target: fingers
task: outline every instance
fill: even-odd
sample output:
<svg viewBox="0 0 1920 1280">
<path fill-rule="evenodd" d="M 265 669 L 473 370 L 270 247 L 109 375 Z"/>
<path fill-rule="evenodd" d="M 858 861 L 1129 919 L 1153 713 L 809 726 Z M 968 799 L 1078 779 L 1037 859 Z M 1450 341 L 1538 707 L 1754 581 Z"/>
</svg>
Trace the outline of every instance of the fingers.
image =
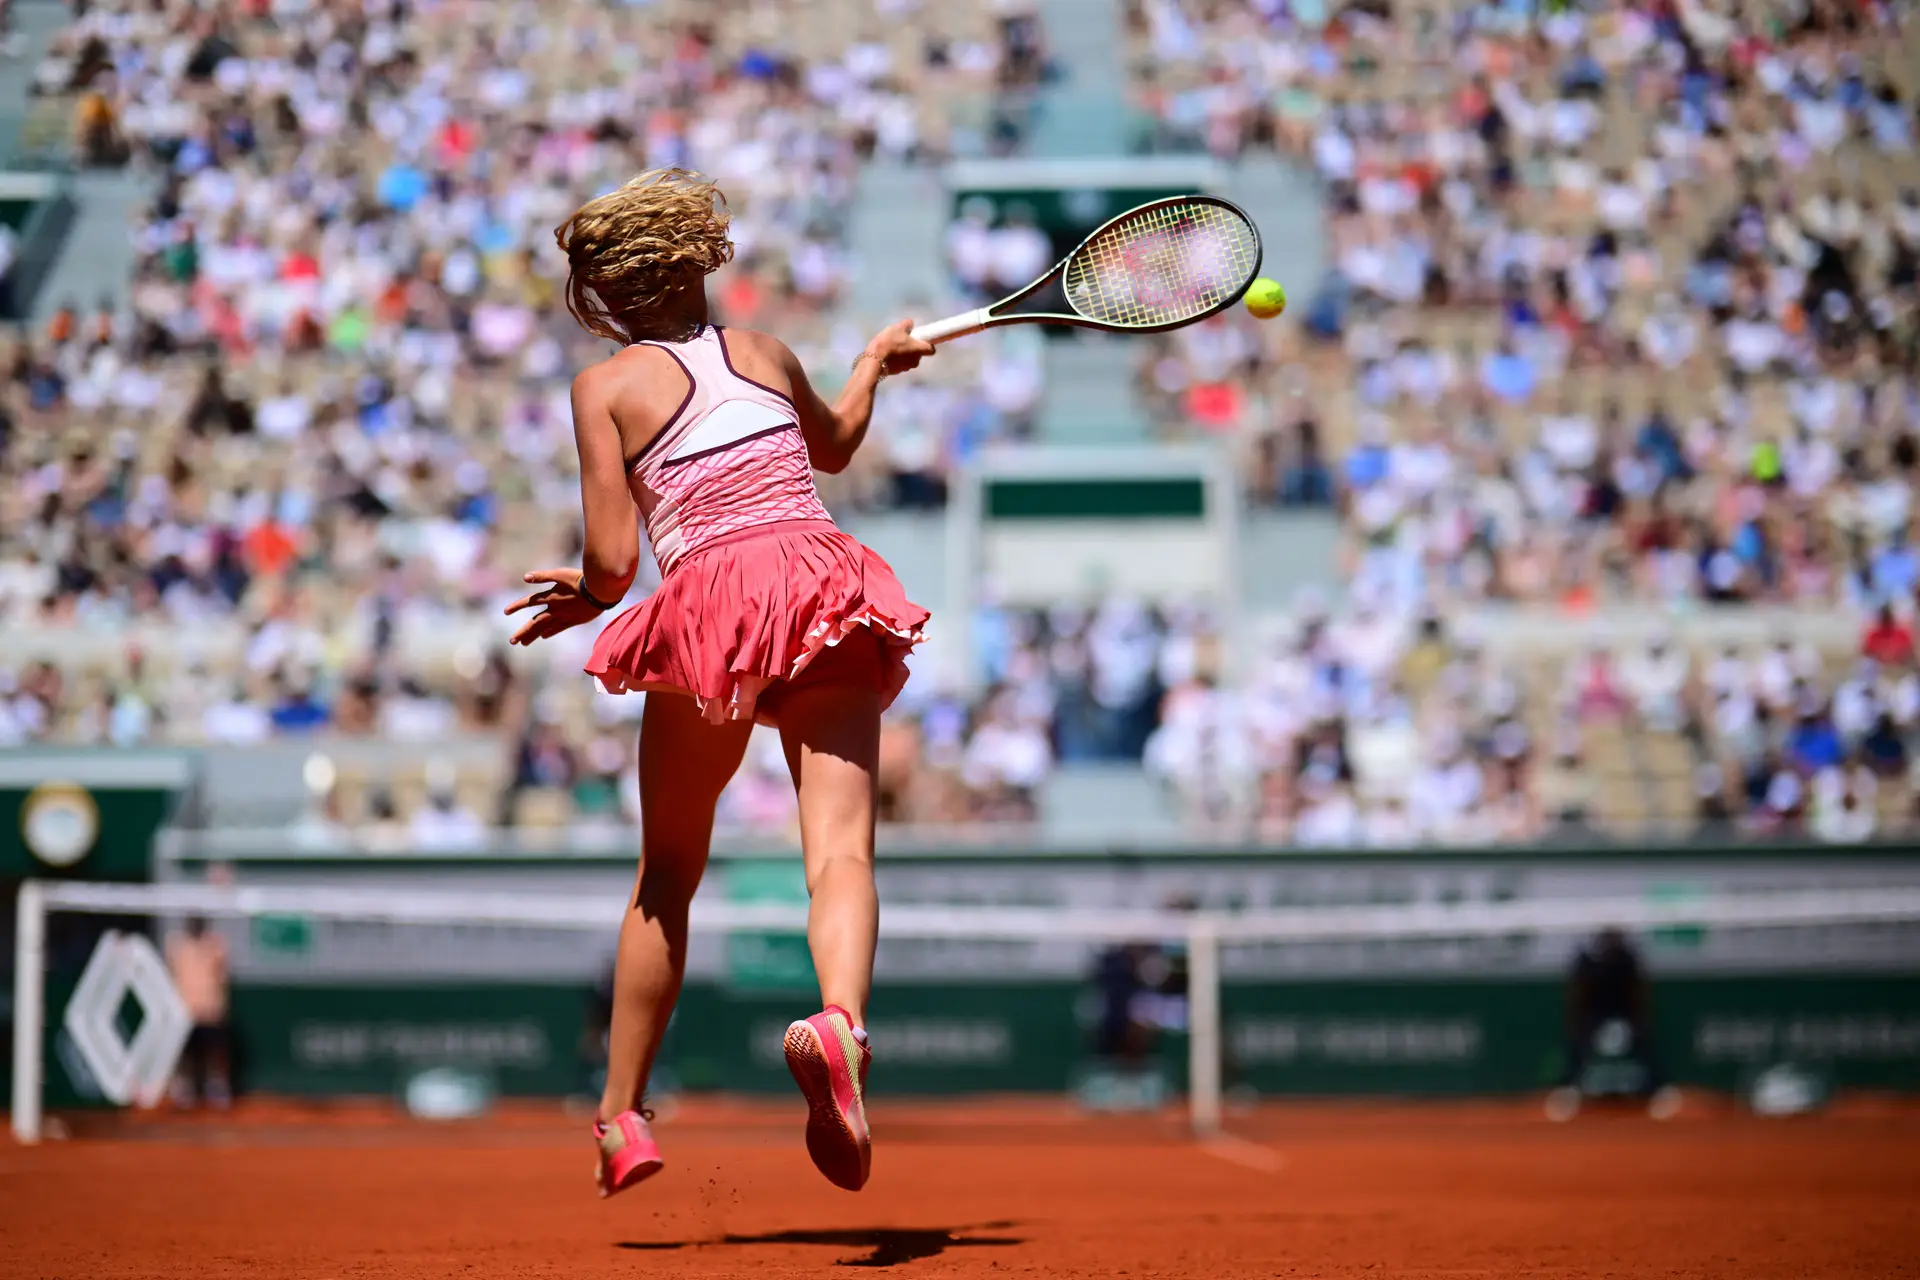
<svg viewBox="0 0 1920 1280">
<path fill-rule="evenodd" d="M 895 338 L 895 350 L 900 354 L 924 357 L 935 353 L 936 348 L 932 342 L 914 336 L 912 331 L 916 321 L 911 318 L 902 318 L 887 328 L 886 332 Z"/>
<path fill-rule="evenodd" d="M 508 608 L 509 613 L 534 605 L 543 605 L 540 612 L 524 623 L 509 639 L 510 645 L 528 645 L 539 639 L 550 637 L 601 617 L 602 611 L 585 603 L 576 595 L 556 587 L 517 602 Z"/>
<path fill-rule="evenodd" d="M 933 355 L 933 345 L 924 338 L 914 338 L 914 319 L 910 318 L 902 320 L 895 320 L 892 327 L 900 333 L 900 355 Z"/>
<path fill-rule="evenodd" d="M 563 620 L 550 610 L 544 610 L 522 625 L 509 640 L 510 645 L 529 645 L 537 640 L 550 637 L 568 629 L 573 624 Z"/>
<path fill-rule="evenodd" d="M 912 333 L 913 319 L 904 318 L 887 326 L 870 346 L 880 348 L 882 370 L 889 374 L 905 372 L 917 367 L 921 359 L 933 354 L 936 349 L 932 343 L 924 339 L 914 337 Z"/>
<path fill-rule="evenodd" d="M 504 613 L 510 615 L 535 605 L 548 599 L 554 593 L 551 587 L 545 590 L 528 594 L 512 603 L 505 608 Z M 530 574 L 526 576 L 530 581 L 535 576 Z"/>
<path fill-rule="evenodd" d="M 580 570 L 571 568 L 552 569 L 531 571 L 523 575 L 523 582 L 530 584 L 549 584 L 544 590 L 528 594 L 505 608 L 504 612 L 510 615 L 559 594 L 577 594 L 580 586 Z"/>
</svg>

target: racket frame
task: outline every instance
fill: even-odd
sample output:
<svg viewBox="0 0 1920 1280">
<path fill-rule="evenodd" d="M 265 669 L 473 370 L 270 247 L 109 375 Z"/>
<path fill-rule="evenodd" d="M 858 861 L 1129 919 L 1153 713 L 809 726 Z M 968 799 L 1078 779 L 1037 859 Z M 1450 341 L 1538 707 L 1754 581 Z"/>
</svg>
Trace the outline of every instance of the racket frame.
<svg viewBox="0 0 1920 1280">
<path fill-rule="evenodd" d="M 1121 334 L 1145 334 L 1165 332 L 1203 321 L 1237 304 L 1260 273 L 1264 250 L 1257 225 L 1242 207 L 1224 198 L 1205 194 L 1191 194 L 1158 198 L 1122 212 L 1101 224 L 1047 271 L 1026 286 L 992 304 L 915 327 L 912 336 L 937 344 L 986 329 L 1024 323 L 1055 324 Z M 1031 312 L 1008 315 L 1004 312 L 1064 276 L 1070 261 L 1110 227 L 1142 213 L 1174 205 L 1188 206 L 1202 204 L 1224 208 L 1243 220 L 1253 237 L 1253 259 L 1247 278 L 1236 290 L 1203 312 L 1176 320 L 1147 325 L 1122 325 L 1096 320 L 1074 312 Z"/>
</svg>

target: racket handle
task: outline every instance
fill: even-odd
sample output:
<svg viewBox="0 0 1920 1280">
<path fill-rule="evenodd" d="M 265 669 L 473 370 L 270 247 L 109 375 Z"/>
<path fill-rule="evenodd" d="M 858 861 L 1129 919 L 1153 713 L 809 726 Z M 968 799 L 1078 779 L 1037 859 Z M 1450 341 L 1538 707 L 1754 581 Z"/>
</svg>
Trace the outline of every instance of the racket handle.
<svg viewBox="0 0 1920 1280">
<path fill-rule="evenodd" d="M 990 317 L 988 309 L 980 308 L 944 319 L 917 326 L 912 332 L 912 337 L 936 344 L 977 332 L 985 328 Z"/>
</svg>

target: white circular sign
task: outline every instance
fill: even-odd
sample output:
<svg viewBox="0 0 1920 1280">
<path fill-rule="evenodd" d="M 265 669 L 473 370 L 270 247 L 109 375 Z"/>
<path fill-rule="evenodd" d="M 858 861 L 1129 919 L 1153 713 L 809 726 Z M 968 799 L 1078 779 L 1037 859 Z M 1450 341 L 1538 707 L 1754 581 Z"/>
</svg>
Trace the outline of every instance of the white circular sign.
<svg viewBox="0 0 1920 1280">
<path fill-rule="evenodd" d="M 40 861 L 54 868 L 68 868 L 78 863 L 93 849 L 99 834 L 99 811 L 93 799 L 83 788 L 68 783 L 44 783 L 28 794 L 21 807 L 21 829 L 26 848 Z"/>
</svg>

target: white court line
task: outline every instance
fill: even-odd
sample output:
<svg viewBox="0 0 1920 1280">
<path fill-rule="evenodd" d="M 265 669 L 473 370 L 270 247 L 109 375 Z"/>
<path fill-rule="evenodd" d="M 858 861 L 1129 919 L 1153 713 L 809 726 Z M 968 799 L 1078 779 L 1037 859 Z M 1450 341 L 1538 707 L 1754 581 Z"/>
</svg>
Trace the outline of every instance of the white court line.
<svg viewBox="0 0 1920 1280">
<path fill-rule="evenodd" d="M 1208 1154 L 1231 1163 L 1262 1173 L 1276 1173 L 1286 1165 L 1286 1158 L 1271 1148 L 1231 1134 L 1218 1134 L 1201 1142 L 1200 1149 Z"/>
</svg>

